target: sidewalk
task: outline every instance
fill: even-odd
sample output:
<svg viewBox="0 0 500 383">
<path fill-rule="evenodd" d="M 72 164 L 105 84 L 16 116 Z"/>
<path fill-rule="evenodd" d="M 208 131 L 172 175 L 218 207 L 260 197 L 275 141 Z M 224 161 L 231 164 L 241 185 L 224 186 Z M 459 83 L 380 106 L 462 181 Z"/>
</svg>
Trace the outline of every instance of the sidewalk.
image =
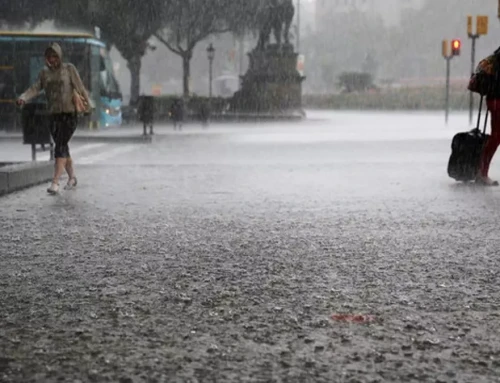
<svg viewBox="0 0 500 383">
<path fill-rule="evenodd" d="M 152 143 L 152 136 L 144 136 L 142 126 L 137 125 L 128 125 L 120 128 L 114 128 L 95 130 L 77 129 L 71 141 L 88 142 L 94 142 L 135 143 Z M 12 132 L 0 131 L 0 141 L 13 141 L 22 142 L 23 138 L 22 132 Z"/>
<path fill-rule="evenodd" d="M 153 126 L 153 136 L 149 135 L 149 126 L 147 129 L 147 136 L 144 136 L 143 126 L 134 124 L 132 125 L 124 125 L 119 128 L 110 128 L 98 130 L 94 130 L 78 129 L 72 138 L 72 142 L 83 142 L 87 143 L 94 142 L 127 143 L 152 143 L 156 137 L 167 136 L 175 134 L 191 132 L 214 132 L 214 128 L 224 130 L 232 127 L 236 124 L 242 128 L 250 126 L 255 127 L 255 121 L 243 121 L 231 123 L 227 121 L 213 121 L 205 128 L 201 122 L 190 122 L 184 123 L 181 130 L 175 130 L 171 122 L 156 122 Z M 0 131 L 0 141 L 9 141 L 22 142 L 23 138 L 22 132 L 12 132 Z"/>
<path fill-rule="evenodd" d="M 169 135 L 175 132 L 172 122 L 167 120 L 159 120 L 154 123 L 153 130 L 153 136 L 149 136 L 149 128 L 147 129 L 148 135 L 144 137 L 143 130 L 143 126 L 140 122 L 126 123 L 120 127 L 114 128 L 105 128 L 97 130 L 77 129 L 72 139 L 73 142 L 102 142 L 125 143 L 149 143 L 153 142 L 155 136 Z M 236 114 L 230 113 L 211 117 L 211 124 L 215 124 L 220 127 L 230 125 L 235 123 L 242 126 L 248 126 L 248 124 L 282 122 L 302 122 L 308 118 L 297 114 L 254 114 L 250 113 L 244 114 L 240 113 Z M 19 142 L 23 140 L 22 132 L 9 132 L 0 130 L 0 141 L 15 141 Z M 202 122 L 190 119 L 187 119 L 184 124 L 184 128 L 197 127 L 202 127 Z"/>
<path fill-rule="evenodd" d="M 28 188 L 51 180 L 54 167 L 53 162 L 45 161 L 39 162 L 0 163 L 0 196 Z"/>
</svg>

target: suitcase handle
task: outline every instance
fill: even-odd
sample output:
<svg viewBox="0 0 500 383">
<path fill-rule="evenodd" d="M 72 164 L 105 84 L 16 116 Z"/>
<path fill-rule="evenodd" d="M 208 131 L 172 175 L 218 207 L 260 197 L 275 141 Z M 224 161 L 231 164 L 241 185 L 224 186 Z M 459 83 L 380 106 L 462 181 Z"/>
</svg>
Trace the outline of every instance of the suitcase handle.
<svg viewBox="0 0 500 383">
<path fill-rule="evenodd" d="M 476 128 L 475 130 L 480 131 L 480 124 L 482 109 L 484 97 L 485 96 L 481 95 L 479 106 L 479 110 L 477 123 Z M 485 118 L 483 131 L 483 135 L 486 134 L 488 119 L 488 107 L 486 107 L 486 116 Z"/>
<path fill-rule="evenodd" d="M 483 134 L 484 135 L 486 134 L 488 119 L 489 113 L 487 105 L 486 108 L 486 114 L 484 123 Z"/>
</svg>

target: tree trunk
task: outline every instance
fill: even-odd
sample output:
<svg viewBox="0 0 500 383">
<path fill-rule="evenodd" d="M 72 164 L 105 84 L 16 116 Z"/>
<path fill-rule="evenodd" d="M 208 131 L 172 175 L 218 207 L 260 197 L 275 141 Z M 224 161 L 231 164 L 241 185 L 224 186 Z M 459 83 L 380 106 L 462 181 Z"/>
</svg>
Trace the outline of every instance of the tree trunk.
<svg viewBox="0 0 500 383">
<path fill-rule="evenodd" d="M 135 106 L 138 104 L 140 91 L 140 76 L 142 56 L 136 55 L 129 60 L 127 65 L 130 71 L 131 77 L 131 81 L 130 106 Z"/>
<path fill-rule="evenodd" d="M 183 71 L 183 94 L 185 98 L 189 97 L 190 91 L 190 61 L 192 57 L 192 52 L 190 51 L 188 52 L 187 52 L 182 55 Z"/>
</svg>

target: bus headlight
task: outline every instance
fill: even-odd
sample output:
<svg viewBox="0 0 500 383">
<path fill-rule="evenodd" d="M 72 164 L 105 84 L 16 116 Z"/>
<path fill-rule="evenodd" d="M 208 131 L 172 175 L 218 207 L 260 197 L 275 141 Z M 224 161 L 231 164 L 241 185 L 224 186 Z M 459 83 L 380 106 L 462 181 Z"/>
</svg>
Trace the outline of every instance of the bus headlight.
<svg viewBox="0 0 500 383">
<path fill-rule="evenodd" d="M 121 112 L 121 108 L 120 107 L 116 107 L 108 106 L 104 108 L 103 107 L 103 111 L 106 115 L 116 117 L 114 116 L 118 116 Z"/>
</svg>

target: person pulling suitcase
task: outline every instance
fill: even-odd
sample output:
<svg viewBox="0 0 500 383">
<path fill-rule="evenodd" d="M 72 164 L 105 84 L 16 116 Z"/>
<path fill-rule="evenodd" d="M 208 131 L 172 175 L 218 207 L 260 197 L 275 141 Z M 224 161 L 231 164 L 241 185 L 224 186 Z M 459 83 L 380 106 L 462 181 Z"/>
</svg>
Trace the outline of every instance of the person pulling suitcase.
<svg viewBox="0 0 500 383">
<path fill-rule="evenodd" d="M 476 183 L 488 186 L 499 186 L 498 181 L 492 180 L 489 176 L 490 165 L 500 143 L 500 88 L 499 84 L 500 66 L 500 47 L 493 54 L 480 61 L 475 71 L 472 75 L 469 82 L 468 90 L 477 93 L 486 98 L 487 108 L 487 113 L 490 112 L 491 118 L 491 134 L 487 137 L 482 149 L 482 153 L 479 165 L 478 173 L 476 179 Z"/>
</svg>

